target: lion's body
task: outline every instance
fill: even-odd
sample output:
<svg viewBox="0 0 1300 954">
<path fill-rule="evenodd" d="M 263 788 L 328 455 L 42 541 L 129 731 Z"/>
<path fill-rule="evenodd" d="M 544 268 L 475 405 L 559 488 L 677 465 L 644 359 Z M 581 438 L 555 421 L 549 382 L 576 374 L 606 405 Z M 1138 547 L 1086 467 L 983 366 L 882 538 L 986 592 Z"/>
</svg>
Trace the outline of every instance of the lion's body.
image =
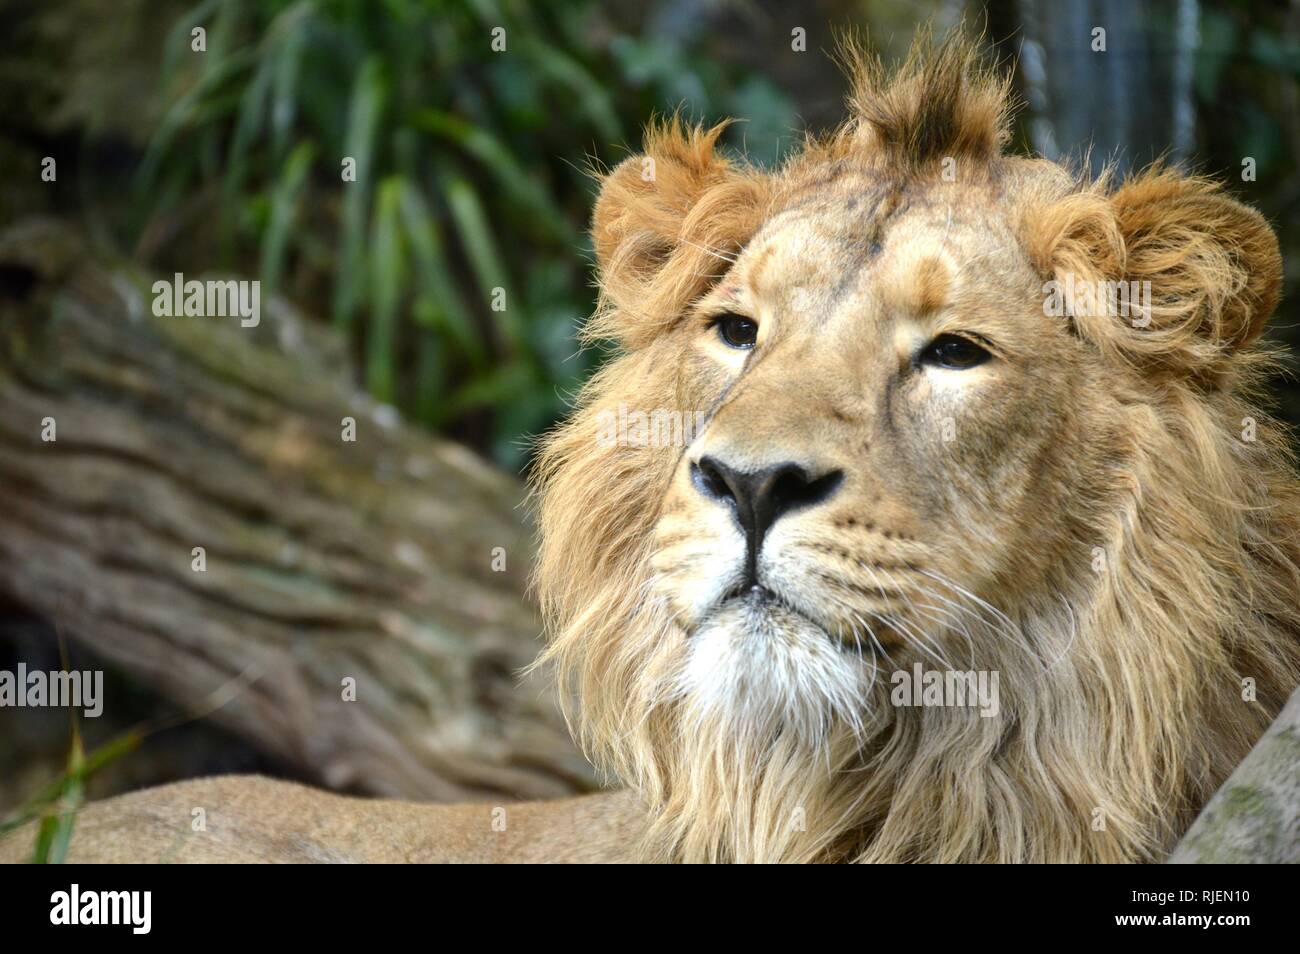
<svg viewBox="0 0 1300 954">
<path fill-rule="evenodd" d="M 603 300 L 590 334 L 618 342 L 618 353 L 585 388 L 572 418 L 545 441 L 537 470 L 542 533 L 538 582 L 551 639 L 544 659 L 560 670 L 576 735 L 596 762 L 637 794 L 521 809 L 510 857 L 562 859 L 580 842 L 597 856 L 689 861 L 1145 861 L 1163 856 L 1300 683 L 1300 493 L 1281 435 L 1251 398 L 1267 359 L 1256 342 L 1280 292 L 1280 257 L 1268 224 L 1205 180 L 1158 168 L 1118 186 L 1003 152 L 1008 127 L 1006 83 L 975 68 L 970 47 L 957 41 L 910 62 L 892 82 L 859 62 L 850 123 L 770 173 L 729 162 L 714 151 L 717 132 L 666 125 L 650 132 L 646 150 L 607 175 L 593 224 Z M 483 809 L 384 805 L 235 781 L 207 791 L 242 808 L 223 850 L 329 858 L 493 857 Z M 89 810 L 73 848 L 106 860 L 156 852 L 188 817 L 193 793 L 170 787 Z M 895 690 L 917 668 L 987 675 L 997 690 L 981 709 L 941 697 L 910 705 Z M 1088 291 L 1119 280 L 1150 291 L 1144 312 L 1115 315 Z M 661 411 L 703 426 L 662 442 L 636 426 Z M 1062 309 L 1047 308 L 1048 283 L 1066 288 Z"/>
<path fill-rule="evenodd" d="M 87 806 L 77 816 L 66 860 L 73 863 L 606 863 L 630 861 L 642 833 L 644 812 L 626 792 L 534 803 L 439 805 L 347 797 L 292 783 L 255 776 L 224 776 L 187 781 L 131 793 Z M 30 859 L 36 840 L 29 826 L 0 837 L 0 862 L 15 863 Z"/>
</svg>

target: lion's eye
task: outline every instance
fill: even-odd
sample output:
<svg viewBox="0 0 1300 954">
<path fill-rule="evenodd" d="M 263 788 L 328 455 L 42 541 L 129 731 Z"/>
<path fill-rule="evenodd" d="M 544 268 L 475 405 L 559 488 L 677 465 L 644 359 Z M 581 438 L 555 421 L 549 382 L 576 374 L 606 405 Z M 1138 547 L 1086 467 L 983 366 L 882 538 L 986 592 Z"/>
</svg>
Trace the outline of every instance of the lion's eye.
<svg viewBox="0 0 1300 954">
<path fill-rule="evenodd" d="M 989 351 L 967 338 L 952 334 L 940 334 L 920 354 L 919 359 L 921 363 L 954 370 L 964 370 L 982 364 L 992 356 Z"/>
<path fill-rule="evenodd" d="M 741 349 L 752 348 L 756 341 L 758 330 L 758 326 L 756 322 L 739 315 L 728 313 L 717 317 L 713 323 L 717 330 L 720 337 L 729 347 Z"/>
</svg>

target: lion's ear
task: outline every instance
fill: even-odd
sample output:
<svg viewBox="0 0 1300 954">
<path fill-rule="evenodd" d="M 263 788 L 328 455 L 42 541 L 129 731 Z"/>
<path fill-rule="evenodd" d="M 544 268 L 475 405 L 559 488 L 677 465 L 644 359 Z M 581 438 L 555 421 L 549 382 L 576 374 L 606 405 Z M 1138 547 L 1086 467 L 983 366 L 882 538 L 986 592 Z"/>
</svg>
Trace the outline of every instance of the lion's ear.
<svg viewBox="0 0 1300 954">
<path fill-rule="evenodd" d="M 1171 169 L 1161 169 L 1124 184 L 1113 197 L 1120 233 L 1124 238 L 1128 279 L 1151 282 L 1154 322 L 1158 332 L 1177 337 L 1194 335 L 1218 350 L 1232 351 L 1250 344 L 1261 334 L 1279 299 L 1282 279 L 1282 263 L 1275 234 L 1261 214 L 1223 194 L 1216 183 L 1199 177 L 1186 177 Z"/>
<path fill-rule="evenodd" d="M 738 167 L 717 152 L 716 143 L 726 123 L 707 129 L 670 120 L 647 129 L 644 152 L 622 162 L 603 179 L 592 222 L 592 234 L 600 275 L 602 306 L 591 334 L 613 336 L 633 346 L 675 321 L 687 303 L 721 275 L 761 221 L 767 193 L 766 177 L 747 167 Z"/>
<path fill-rule="evenodd" d="M 1224 194 L 1214 181 L 1158 166 L 1130 180 L 1110 194 L 1104 183 L 1094 190 L 1067 198 L 1058 216 L 1061 233 L 1053 255 L 1057 282 L 1086 279 L 1126 283 L 1122 299 L 1127 305 L 1122 314 L 1096 314 L 1101 297 L 1093 296 L 1093 316 L 1085 314 L 1087 307 L 1076 309 L 1076 325 L 1142 363 L 1181 370 L 1213 381 L 1229 368 L 1234 355 L 1257 339 L 1276 306 L 1281 290 L 1282 265 L 1276 236 L 1261 214 Z"/>
</svg>

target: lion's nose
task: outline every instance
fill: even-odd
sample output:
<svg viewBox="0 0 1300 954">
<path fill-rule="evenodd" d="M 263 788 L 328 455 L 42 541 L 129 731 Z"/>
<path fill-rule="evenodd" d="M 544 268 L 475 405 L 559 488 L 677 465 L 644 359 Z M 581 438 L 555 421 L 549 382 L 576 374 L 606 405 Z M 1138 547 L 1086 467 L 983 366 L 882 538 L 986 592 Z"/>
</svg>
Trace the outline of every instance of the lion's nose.
<svg viewBox="0 0 1300 954">
<path fill-rule="evenodd" d="M 711 456 L 704 456 L 691 465 L 692 481 L 703 495 L 731 506 L 737 522 L 746 535 L 748 547 L 747 574 L 754 580 L 757 559 L 766 533 L 780 517 L 794 510 L 819 504 L 828 499 L 842 482 L 843 472 L 836 469 L 812 478 L 802 466 L 791 462 L 783 462 L 767 468 L 750 471 L 738 470 Z"/>
</svg>

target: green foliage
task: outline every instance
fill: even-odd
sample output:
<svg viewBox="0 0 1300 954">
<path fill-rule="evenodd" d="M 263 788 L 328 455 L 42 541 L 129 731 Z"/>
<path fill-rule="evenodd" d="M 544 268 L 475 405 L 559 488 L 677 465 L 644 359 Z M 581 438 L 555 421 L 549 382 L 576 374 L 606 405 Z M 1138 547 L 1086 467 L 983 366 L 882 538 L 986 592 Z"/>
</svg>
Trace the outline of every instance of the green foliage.
<svg viewBox="0 0 1300 954">
<path fill-rule="evenodd" d="M 1269 389 L 1282 417 L 1300 430 L 1300 391 L 1295 373 L 1295 356 L 1300 353 L 1300 270 L 1294 266 L 1300 258 L 1300 111 L 1300 40 L 1295 19 L 1281 9 L 1265 5 L 1233 4 L 1201 9 L 1195 76 L 1198 118 L 1197 155 L 1205 172 L 1223 177 L 1231 191 L 1263 212 L 1277 231 L 1284 260 L 1284 291 L 1279 309 L 1269 324 L 1268 336 L 1289 348 L 1288 372 L 1274 377 Z M 1254 178 L 1243 179 L 1243 160 L 1252 160 Z"/>
<path fill-rule="evenodd" d="M 63 863 L 75 825 L 76 815 L 84 803 L 87 782 L 104 768 L 136 750 L 147 734 L 147 730 L 139 728 L 130 730 L 86 754 L 78 726 L 73 722 L 67 767 L 64 774 L 50 782 L 13 816 L 0 823 L 0 836 L 38 818 L 32 863 Z"/>
<path fill-rule="evenodd" d="M 358 349 L 366 388 L 419 420 L 490 450 L 506 466 L 519 466 L 525 452 L 519 436 L 548 427 L 595 359 L 578 351 L 573 332 L 592 304 L 589 245 L 582 231 L 593 193 L 587 166 L 618 162 L 650 113 L 680 103 L 692 114 L 711 119 L 739 109 L 762 118 L 761 132 L 750 124 L 748 145 L 769 159 L 796 121 L 790 103 L 761 78 L 741 76 L 666 40 L 625 35 L 603 20 L 599 4 L 481 0 L 203 0 L 171 27 L 161 85 L 168 105 L 141 165 L 137 183 L 143 229 L 181 218 L 183 205 L 208 195 L 213 216 L 195 216 L 194 227 L 215 229 L 223 267 L 255 270 L 266 294 L 279 292 L 332 319 Z M 191 50 L 191 30 L 206 27 L 207 52 Z M 356 181 L 342 181 L 345 156 L 355 162 Z M 497 28 L 504 28 L 505 51 L 493 51 Z"/>
</svg>

